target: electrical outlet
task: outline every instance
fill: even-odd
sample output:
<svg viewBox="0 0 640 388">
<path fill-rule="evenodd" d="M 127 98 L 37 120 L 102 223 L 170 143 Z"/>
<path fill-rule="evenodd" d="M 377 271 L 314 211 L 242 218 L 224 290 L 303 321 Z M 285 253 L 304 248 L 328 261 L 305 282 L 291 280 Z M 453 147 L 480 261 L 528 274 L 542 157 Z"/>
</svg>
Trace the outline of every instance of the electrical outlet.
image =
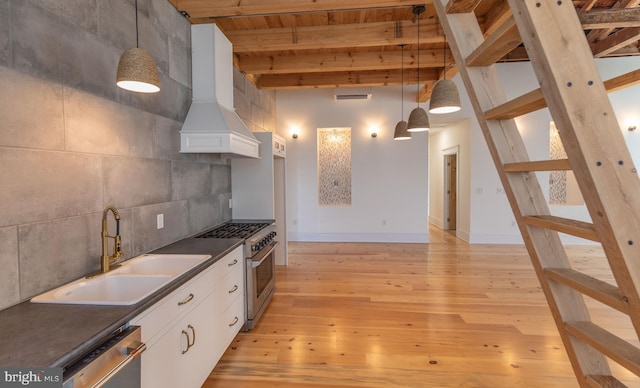
<svg viewBox="0 0 640 388">
<path fill-rule="evenodd" d="M 157 217 L 157 229 L 159 230 L 164 228 L 164 215 L 162 214 L 158 214 Z"/>
</svg>

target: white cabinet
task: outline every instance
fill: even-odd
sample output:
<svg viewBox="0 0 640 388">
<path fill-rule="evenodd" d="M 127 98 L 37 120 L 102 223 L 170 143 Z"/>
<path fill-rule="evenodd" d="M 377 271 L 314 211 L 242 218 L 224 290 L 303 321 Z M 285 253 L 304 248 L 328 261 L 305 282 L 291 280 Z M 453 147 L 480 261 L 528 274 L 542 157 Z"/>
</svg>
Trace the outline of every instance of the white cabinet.
<svg viewBox="0 0 640 388">
<path fill-rule="evenodd" d="M 277 239 L 281 243 L 275 251 L 275 264 L 280 265 L 287 265 L 288 261 L 287 244 L 286 215 L 286 142 L 284 138 L 271 132 L 254 132 L 255 137 L 261 142 L 260 149 L 260 159 L 235 158 L 231 159 L 233 218 L 238 220 L 245 219 L 275 219 Z"/>
<path fill-rule="evenodd" d="M 244 323 L 244 299 L 243 252 L 241 246 L 220 260 L 131 321 L 131 324 L 142 326 L 142 340 L 147 344 L 147 350 L 142 356 L 142 387 L 200 387 Z"/>
</svg>

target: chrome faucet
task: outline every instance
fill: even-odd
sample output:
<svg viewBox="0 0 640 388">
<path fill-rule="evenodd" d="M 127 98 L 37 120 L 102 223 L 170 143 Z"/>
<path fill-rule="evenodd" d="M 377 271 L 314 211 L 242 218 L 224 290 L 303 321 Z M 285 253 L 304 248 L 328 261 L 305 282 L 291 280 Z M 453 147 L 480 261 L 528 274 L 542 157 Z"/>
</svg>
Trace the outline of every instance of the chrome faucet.
<svg viewBox="0 0 640 388">
<path fill-rule="evenodd" d="M 123 256 L 121 247 L 120 226 L 120 216 L 118 211 L 113 205 L 109 205 L 104 208 L 102 219 L 102 230 L 101 234 L 102 238 L 102 245 L 101 268 L 100 273 L 107 273 L 110 269 L 110 265 L 114 263 L 119 258 Z M 112 212 L 116 221 L 116 232 L 115 236 L 109 236 L 107 228 L 107 215 L 110 210 Z M 109 256 L 108 253 L 108 238 L 114 238 L 114 250 L 113 255 Z"/>
</svg>

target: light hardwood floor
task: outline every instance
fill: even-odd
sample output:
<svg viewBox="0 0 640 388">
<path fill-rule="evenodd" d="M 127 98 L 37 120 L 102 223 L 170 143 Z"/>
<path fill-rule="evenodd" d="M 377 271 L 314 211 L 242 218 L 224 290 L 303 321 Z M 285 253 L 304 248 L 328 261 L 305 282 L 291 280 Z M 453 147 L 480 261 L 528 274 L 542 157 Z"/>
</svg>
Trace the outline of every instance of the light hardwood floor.
<svg viewBox="0 0 640 388">
<path fill-rule="evenodd" d="M 432 226 L 429 244 L 289 243 L 289 266 L 277 268 L 277 293 L 257 326 L 252 332 L 238 335 L 203 386 L 207 388 L 224 387 L 511 387 L 576 387 L 575 378 L 524 247 L 519 245 L 470 245 Z M 611 281 L 599 249 L 594 247 L 570 247 L 569 252 L 577 266 L 583 266 L 602 279 Z M 623 337 L 633 338 L 635 333 L 603 309 L 601 321 L 617 327 Z M 640 381 L 634 376 L 621 371 L 616 376 L 632 386 L 638 386 Z"/>
</svg>

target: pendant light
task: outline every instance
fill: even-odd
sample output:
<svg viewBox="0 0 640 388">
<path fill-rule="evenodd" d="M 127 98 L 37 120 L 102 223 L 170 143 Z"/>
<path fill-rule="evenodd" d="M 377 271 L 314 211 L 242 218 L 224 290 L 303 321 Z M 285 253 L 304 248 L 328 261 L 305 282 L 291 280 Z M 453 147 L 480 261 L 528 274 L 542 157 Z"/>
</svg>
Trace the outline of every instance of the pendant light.
<svg viewBox="0 0 640 388">
<path fill-rule="evenodd" d="M 404 100 L 404 54 L 404 44 L 401 44 L 400 46 L 402 50 L 401 59 L 402 57 L 401 69 L 401 120 L 396 125 L 394 132 L 394 140 L 406 140 L 411 139 L 412 135 L 407 129 L 407 122 L 402 119 L 404 116 L 404 110 L 403 106 Z"/>
<path fill-rule="evenodd" d="M 148 52 L 139 47 L 138 14 L 137 0 L 135 1 L 136 39 L 136 47 L 127 49 L 122 55 L 119 61 L 116 79 L 116 84 L 121 88 L 132 91 L 144 93 L 154 93 L 160 90 L 159 76 L 155 62 Z"/>
<path fill-rule="evenodd" d="M 419 100 L 418 105 L 410 114 L 408 121 L 408 131 L 414 132 L 429 131 L 429 120 L 426 111 L 419 106 Z M 419 73 L 420 75 L 420 16 L 425 10 L 425 5 L 417 5 L 413 7 L 413 13 L 417 16 L 418 20 L 417 24 L 418 28 L 417 40 L 418 48 L 417 52 L 418 57 L 417 64 L 418 77 L 417 94 L 419 94 L 420 86 Z"/>
<path fill-rule="evenodd" d="M 436 114 L 443 114 L 456 112 L 460 110 L 461 106 L 459 94 L 457 87 L 453 81 L 446 79 L 446 34 L 445 37 L 445 41 L 443 49 L 444 55 L 444 60 L 443 79 L 437 82 L 431 94 L 429 112 Z"/>
</svg>

